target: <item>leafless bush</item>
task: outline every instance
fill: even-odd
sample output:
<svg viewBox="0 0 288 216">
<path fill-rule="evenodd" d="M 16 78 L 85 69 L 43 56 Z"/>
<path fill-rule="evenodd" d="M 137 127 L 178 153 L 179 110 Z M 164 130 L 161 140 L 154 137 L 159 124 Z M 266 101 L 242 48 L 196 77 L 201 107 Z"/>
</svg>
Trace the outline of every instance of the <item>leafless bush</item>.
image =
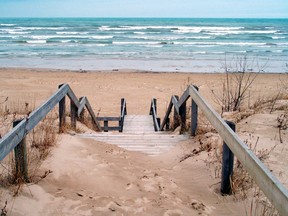
<svg viewBox="0 0 288 216">
<path fill-rule="evenodd" d="M 288 112 L 283 114 L 282 114 L 278 117 L 277 118 L 277 125 L 279 132 L 280 143 L 283 143 L 283 141 L 281 133 L 282 130 L 286 130 L 288 127 Z"/>
<path fill-rule="evenodd" d="M 240 108 L 247 96 L 248 91 L 251 87 L 257 77 L 258 72 L 263 72 L 266 64 L 260 66 L 255 59 L 250 60 L 245 54 L 241 56 L 237 56 L 233 57 L 231 61 L 227 61 L 226 57 L 222 67 L 225 73 L 225 78 L 222 83 L 222 90 L 220 93 L 213 90 L 211 90 L 216 100 L 216 103 L 221 107 L 222 113 L 227 112 L 240 110 Z"/>
</svg>

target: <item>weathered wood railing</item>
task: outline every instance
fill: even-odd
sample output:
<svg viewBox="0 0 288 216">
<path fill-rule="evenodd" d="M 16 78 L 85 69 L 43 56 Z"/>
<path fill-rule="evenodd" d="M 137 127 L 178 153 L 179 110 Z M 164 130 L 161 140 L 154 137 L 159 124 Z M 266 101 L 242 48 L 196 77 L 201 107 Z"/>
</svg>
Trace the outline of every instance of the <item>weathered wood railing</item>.
<svg viewBox="0 0 288 216">
<path fill-rule="evenodd" d="M 153 120 L 154 128 L 155 131 L 159 131 L 160 129 L 160 118 L 157 117 L 157 101 L 154 97 L 151 102 L 150 112 L 149 115 L 152 115 Z"/>
<path fill-rule="evenodd" d="M 4 159 L 14 148 L 15 152 L 16 161 L 22 161 L 20 166 L 25 166 L 27 163 L 25 154 L 19 153 L 17 146 L 22 143 L 26 136 L 42 119 L 59 103 L 59 131 L 62 132 L 62 128 L 65 127 L 66 121 L 66 94 L 70 100 L 70 111 L 71 125 L 73 129 L 76 129 L 76 121 L 78 117 L 80 121 L 83 117 L 84 113 L 84 108 L 86 107 L 91 117 L 93 126 L 96 131 L 101 131 L 101 128 L 98 122 L 90 104 L 87 98 L 83 97 L 78 100 L 74 93 L 68 84 L 62 84 L 56 92 L 45 102 L 35 110 L 22 120 L 17 122 L 17 124 L 14 124 L 15 127 L 0 139 L 0 161 Z M 23 167 L 19 170 L 27 170 L 27 167 Z M 26 180 L 27 173 L 22 173 Z M 22 147 L 24 152 L 26 147 Z"/>
<path fill-rule="evenodd" d="M 120 117 L 99 117 L 95 118 L 99 121 L 103 121 L 104 122 L 104 126 L 100 128 L 105 132 L 108 132 L 109 130 L 111 131 L 116 130 L 120 132 L 124 131 L 123 130 L 125 115 L 127 115 L 126 101 L 123 97 L 121 100 L 121 104 Z M 119 122 L 119 125 L 117 126 L 109 126 L 109 121 L 115 121 Z"/>
<path fill-rule="evenodd" d="M 260 188 L 278 211 L 280 215 L 288 215 L 288 191 L 270 171 L 254 154 L 242 140 L 237 135 L 233 130 L 233 124 L 231 129 L 227 124 L 204 99 L 199 93 L 196 86 L 190 85 L 180 98 L 179 100 L 177 96 L 172 96 L 168 109 L 161 125 L 160 130 L 164 130 L 165 125 L 169 123 L 169 116 L 174 105 L 174 124 L 178 124 L 178 115 L 180 115 L 180 122 L 182 129 L 186 124 L 186 102 L 191 96 L 191 135 L 195 136 L 197 128 L 197 121 L 198 107 L 200 108 L 210 123 L 217 131 L 231 151 L 233 152 L 246 170 L 255 181 Z M 221 192 L 226 192 L 222 188 L 222 183 L 221 186 Z M 222 182 L 223 180 L 223 173 L 224 171 L 222 167 Z M 227 160 L 231 164 L 231 158 Z"/>
</svg>

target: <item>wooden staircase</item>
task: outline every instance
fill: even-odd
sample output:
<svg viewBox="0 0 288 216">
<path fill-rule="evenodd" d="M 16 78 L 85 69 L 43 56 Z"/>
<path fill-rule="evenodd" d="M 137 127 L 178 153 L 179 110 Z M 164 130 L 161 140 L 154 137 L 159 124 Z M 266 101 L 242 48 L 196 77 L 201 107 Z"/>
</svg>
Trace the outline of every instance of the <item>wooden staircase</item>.
<svg viewBox="0 0 288 216">
<path fill-rule="evenodd" d="M 153 124 L 153 120 L 151 115 L 126 115 L 124 122 L 123 133 L 107 132 L 106 133 L 84 134 L 78 135 L 82 137 L 95 139 L 95 140 L 111 144 L 118 145 L 118 146 L 131 151 L 137 151 L 145 153 L 151 156 L 155 156 L 167 151 L 179 142 L 189 139 L 189 136 L 185 135 L 180 135 L 170 134 L 166 132 L 155 132 Z"/>
</svg>

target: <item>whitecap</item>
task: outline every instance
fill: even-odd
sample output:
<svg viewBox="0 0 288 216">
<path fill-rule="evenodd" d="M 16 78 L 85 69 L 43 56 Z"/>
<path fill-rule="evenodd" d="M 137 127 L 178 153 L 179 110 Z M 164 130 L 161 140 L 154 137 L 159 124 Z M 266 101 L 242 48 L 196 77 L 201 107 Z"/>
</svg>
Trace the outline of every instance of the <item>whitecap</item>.
<svg viewBox="0 0 288 216">
<path fill-rule="evenodd" d="M 44 44 L 48 42 L 45 40 L 28 40 L 27 43 L 34 44 Z"/>
<path fill-rule="evenodd" d="M 85 35 L 89 33 L 90 32 L 56 32 L 56 34 L 61 35 Z"/>
<path fill-rule="evenodd" d="M 105 36 L 99 36 L 101 35 L 97 36 L 91 36 L 88 38 L 97 39 L 112 39 L 114 36 L 109 35 Z"/>
<path fill-rule="evenodd" d="M 112 43 L 116 45 L 155 45 L 160 43 L 158 42 L 140 42 L 132 41 L 128 42 L 120 41 L 113 41 Z"/>
<path fill-rule="evenodd" d="M 16 26 L 16 24 L 8 24 L 2 23 L 4 24 L 0 24 L 0 26 L 8 26 L 6 27 Z"/>
<path fill-rule="evenodd" d="M 283 36 L 272 36 L 272 39 L 276 39 L 274 40 L 281 39 L 285 39 L 285 37 Z"/>
</svg>

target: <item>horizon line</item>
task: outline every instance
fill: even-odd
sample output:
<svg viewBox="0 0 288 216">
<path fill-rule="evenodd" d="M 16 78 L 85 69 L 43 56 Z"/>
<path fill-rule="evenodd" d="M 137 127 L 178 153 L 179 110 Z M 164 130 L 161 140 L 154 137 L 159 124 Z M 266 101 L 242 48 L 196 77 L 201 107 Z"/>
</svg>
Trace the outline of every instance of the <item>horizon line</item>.
<svg viewBox="0 0 288 216">
<path fill-rule="evenodd" d="M 128 17 L 114 16 L 109 17 L 105 16 L 94 17 L 76 16 L 62 16 L 64 17 L 58 16 L 50 16 L 52 17 L 46 16 L 41 17 L 35 16 L 30 16 L 32 17 L 27 16 L 11 17 L 1 17 L 0 15 L 0 19 L 3 18 L 36 18 L 34 19 L 42 18 L 85 18 L 89 19 L 93 18 L 95 19 L 99 18 L 104 19 L 113 19 L 111 18 L 118 19 L 160 19 L 288 19 L 288 17 L 138 17 L 130 16 L 132 17 L 126 16 Z"/>
</svg>

